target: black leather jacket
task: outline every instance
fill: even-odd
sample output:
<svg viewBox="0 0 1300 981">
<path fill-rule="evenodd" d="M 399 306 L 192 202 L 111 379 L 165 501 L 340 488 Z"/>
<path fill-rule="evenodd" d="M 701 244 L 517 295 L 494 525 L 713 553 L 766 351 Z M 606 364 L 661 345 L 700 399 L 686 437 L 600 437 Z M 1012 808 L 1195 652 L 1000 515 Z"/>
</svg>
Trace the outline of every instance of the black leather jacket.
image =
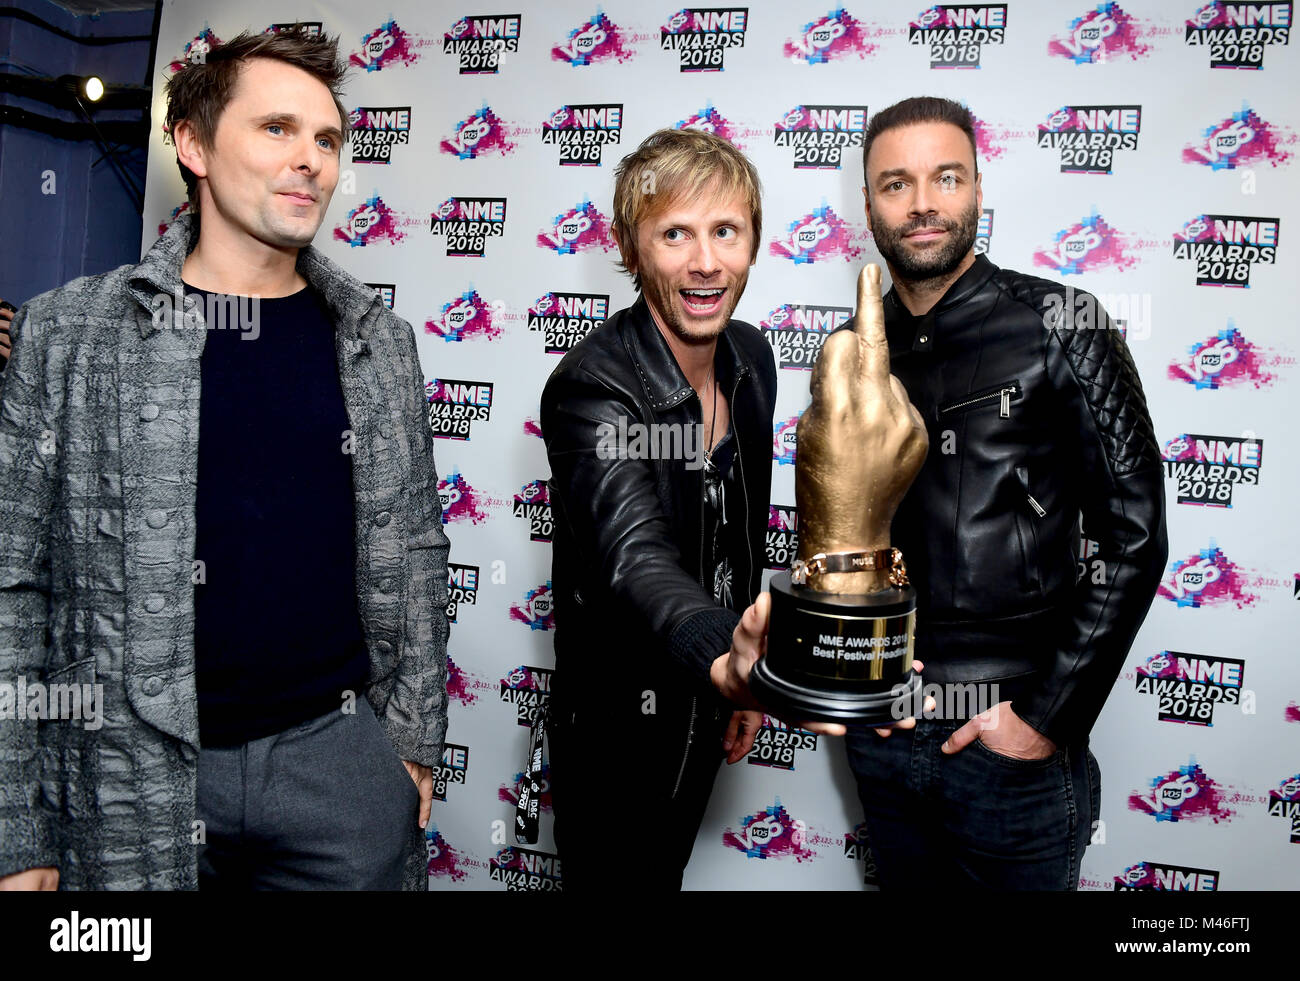
<svg viewBox="0 0 1300 981">
<path fill-rule="evenodd" d="M 729 403 L 738 452 L 735 464 L 740 501 L 728 500 L 730 538 L 725 547 L 732 558 L 734 610 L 719 607 L 705 586 L 702 566 L 703 470 L 688 469 L 683 459 L 601 459 L 596 451 L 603 423 L 700 424 L 702 407 L 641 299 L 633 307 L 616 313 L 569 351 L 548 379 L 541 399 L 541 423 L 552 473 L 548 486 L 554 521 L 552 586 L 555 606 L 555 704 L 595 698 L 627 718 L 643 715 L 641 697 L 646 688 L 656 688 L 662 715 L 667 689 L 698 694 L 714 691 L 707 678 L 711 662 L 729 649 L 738 615 L 759 593 L 771 478 L 772 421 L 777 380 L 771 348 L 753 326 L 733 320 L 718 340 L 717 376 Z"/>
<path fill-rule="evenodd" d="M 1167 558 L 1163 477 L 1160 454 L 1135 366 L 1123 339 L 1091 296 L 1074 290 L 1074 307 L 1093 301 L 1091 324 L 1067 309 L 1062 285 L 1000 268 L 981 255 L 925 317 L 912 317 L 893 289 L 883 301 L 892 368 L 927 423 L 930 453 L 893 521 L 893 544 L 901 548 L 918 592 L 917 656 L 925 662 L 925 679 L 939 683 L 1000 680 L 1016 714 L 1061 746 L 1085 737 L 1098 716 L 1153 599 Z M 1081 515 L 1083 534 L 1100 544 L 1084 576 L 1077 576 Z M 1104 581 L 1094 581 L 1093 562 L 1104 562 Z"/>
</svg>

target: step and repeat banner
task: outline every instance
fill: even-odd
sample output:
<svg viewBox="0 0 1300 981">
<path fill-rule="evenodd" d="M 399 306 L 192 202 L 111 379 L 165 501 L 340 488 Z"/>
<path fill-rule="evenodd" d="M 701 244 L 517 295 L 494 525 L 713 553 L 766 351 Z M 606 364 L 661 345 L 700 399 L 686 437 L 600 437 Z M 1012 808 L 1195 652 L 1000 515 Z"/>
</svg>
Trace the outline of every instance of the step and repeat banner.
<svg viewBox="0 0 1300 981">
<path fill-rule="evenodd" d="M 545 790 L 540 842 L 517 847 L 511 820 L 525 769 L 530 721 L 549 695 L 553 672 L 548 466 L 537 419 L 545 377 L 579 338 L 635 299 L 609 234 L 614 164 L 657 127 L 701 127 L 725 137 L 752 157 L 764 182 L 764 241 L 736 316 L 763 329 L 780 364 L 766 565 L 784 569 L 795 551 L 794 426 L 808 399 L 809 370 L 827 333 L 850 319 L 860 265 L 879 260 L 862 214 L 861 138 L 871 113 L 912 94 L 957 98 L 975 115 L 985 208 L 976 247 L 998 264 L 1058 281 L 1081 318 L 1092 292 L 1121 324 L 1140 370 L 1166 463 L 1170 562 L 1160 590 L 1092 737 L 1103 775 L 1103 815 L 1082 865 L 1082 889 L 1234 890 L 1295 888 L 1300 855 L 1300 534 L 1294 513 L 1300 443 L 1292 418 L 1300 352 L 1293 295 L 1299 247 L 1280 233 L 1297 222 L 1297 53 L 1290 40 L 1294 3 L 1053 2 L 926 6 L 901 3 L 757 2 L 735 7 L 683 8 L 623 0 L 498 3 L 401 0 L 365 4 L 279 0 L 169 1 L 161 19 L 143 248 L 184 208 L 184 189 L 160 128 L 167 73 L 244 29 L 274 30 L 300 20 L 339 37 L 353 70 L 344 96 L 355 130 L 317 247 L 369 285 L 414 328 L 423 364 L 451 551 L 450 724 L 429 837 L 431 886 L 438 889 L 562 889 Z M 769 721 L 748 758 L 721 773 L 685 879 L 687 888 L 860 888 L 873 877 L 841 743 Z M 630 750 L 626 771 L 609 774 L 609 854 L 633 889 L 657 853 L 659 815 L 641 812 L 630 790 L 640 758 L 679 747 L 647 745 Z M 1080 542 L 1080 574 L 1097 576 L 1090 542 Z"/>
</svg>

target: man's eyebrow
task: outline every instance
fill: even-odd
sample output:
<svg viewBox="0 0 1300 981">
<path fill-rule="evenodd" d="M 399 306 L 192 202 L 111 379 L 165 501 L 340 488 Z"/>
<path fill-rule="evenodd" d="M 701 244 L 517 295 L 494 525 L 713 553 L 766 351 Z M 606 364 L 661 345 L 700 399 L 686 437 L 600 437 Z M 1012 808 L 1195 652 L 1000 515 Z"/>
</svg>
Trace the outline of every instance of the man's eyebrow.
<svg viewBox="0 0 1300 981">
<path fill-rule="evenodd" d="M 301 126 L 301 119 L 297 114 L 286 112 L 273 112 L 253 120 L 258 127 L 276 123 L 285 123 L 295 127 Z M 342 132 L 340 128 L 334 126 L 330 126 L 320 130 L 320 134 L 333 137 L 336 142 L 342 143 Z"/>
<path fill-rule="evenodd" d="M 906 168 L 893 168 L 881 172 L 877 178 L 876 184 L 899 177 L 910 176 L 910 171 Z M 951 161 L 941 163 L 933 168 L 933 172 L 954 171 L 964 174 L 969 172 L 967 167 L 959 161 Z"/>
</svg>

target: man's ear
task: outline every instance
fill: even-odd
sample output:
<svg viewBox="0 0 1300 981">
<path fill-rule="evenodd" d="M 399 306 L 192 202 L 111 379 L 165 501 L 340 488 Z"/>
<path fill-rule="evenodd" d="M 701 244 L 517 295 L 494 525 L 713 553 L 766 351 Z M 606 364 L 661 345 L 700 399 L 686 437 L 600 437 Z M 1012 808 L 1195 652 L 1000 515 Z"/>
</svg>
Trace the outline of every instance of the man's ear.
<svg viewBox="0 0 1300 981">
<path fill-rule="evenodd" d="M 862 190 L 864 197 L 864 212 L 867 220 L 868 230 L 874 234 L 872 227 L 872 219 L 869 189 L 863 185 Z"/>
<path fill-rule="evenodd" d="M 207 177 L 204 149 L 198 139 L 196 129 L 189 120 L 181 120 L 174 125 L 172 136 L 178 159 L 197 177 Z"/>
<path fill-rule="evenodd" d="M 977 172 L 975 180 L 977 191 L 977 207 L 982 211 L 982 172 Z"/>
</svg>

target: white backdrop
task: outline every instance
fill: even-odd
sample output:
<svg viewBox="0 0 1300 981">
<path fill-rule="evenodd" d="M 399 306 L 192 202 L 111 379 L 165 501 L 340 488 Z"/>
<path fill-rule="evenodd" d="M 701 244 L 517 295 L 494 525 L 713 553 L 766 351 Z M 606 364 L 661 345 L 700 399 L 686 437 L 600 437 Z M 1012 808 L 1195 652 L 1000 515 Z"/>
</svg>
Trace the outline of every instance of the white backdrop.
<svg viewBox="0 0 1300 981">
<path fill-rule="evenodd" d="M 356 67 L 344 98 L 361 128 L 316 245 L 384 296 L 415 329 L 432 403 L 456 591 L 449 743 L 430 842 L 432 886 L 442 889 L 556 888 L 548 796 L 538 845 L 511 851 L 512 803 L 529 733 L 518 721 L 546 694 L 550 669 L 548 468 L 536 421 L 543 380 L 577 336 L 635 298 L 608 237 L 613 164 L 657 127 L 707 124 L 751 154 L 764 181 L 765 237 L 737 317 L 768 328 L 782 353 L 773 468 L 773 506 L 793 508 L 792 423 L 807 403 L 807 363 L 826 331 L 849 315 L 860 263 L 880 260 L 864 227 L 859 141 L 868 114 L 909 95 L 938 94 L 964 101 L 977 118 L 986 212 L 981 243 L 994 262 L 1095 292 L 1125 325 L 1168 464 L 1170 570 L 1092 737 L 1103 775 L 1103 822 L 1083 862 L 1082 888 L 1295 888 L 1300 801 L 1300 535 L 1292 518 L 1300 441 L 1288 422 L 1299 347 L 1289 289 L 1298 267 L 1279 226 L 1296 221 L 1297 62 L 1288 34 L 1293 4 L 1017 2 L 978 7 L 759 1 L 712 15 L 621 0 L 474 5 L 393 0 L 386 4 L 170 0 L 161 19 L 143 249 L 185 200 L 171 147 L 162 142 L 162 86 L 170 64 L 195 56 L 207 42 L 302 19 L 337 35 Z M 861 888 L 865 867 L 852 832 L 862 818 L 839 742 L 769 730 L 752 758 L 721 773 L 686 879 L 687 888 Z M 610 853 L 635 884 L 639 865 L 656 861 L 655 815 L 636 813 L 623 794 L 636 761 L 609 777 Z M 788 535 L 775 529 L 768 542 L 773 567 L 789 560 Z M 746 829 L 754 820 L 782 830 L 760 847 Z M 820 146 L 845 145 L 841 166 Z"/>
</svg>

